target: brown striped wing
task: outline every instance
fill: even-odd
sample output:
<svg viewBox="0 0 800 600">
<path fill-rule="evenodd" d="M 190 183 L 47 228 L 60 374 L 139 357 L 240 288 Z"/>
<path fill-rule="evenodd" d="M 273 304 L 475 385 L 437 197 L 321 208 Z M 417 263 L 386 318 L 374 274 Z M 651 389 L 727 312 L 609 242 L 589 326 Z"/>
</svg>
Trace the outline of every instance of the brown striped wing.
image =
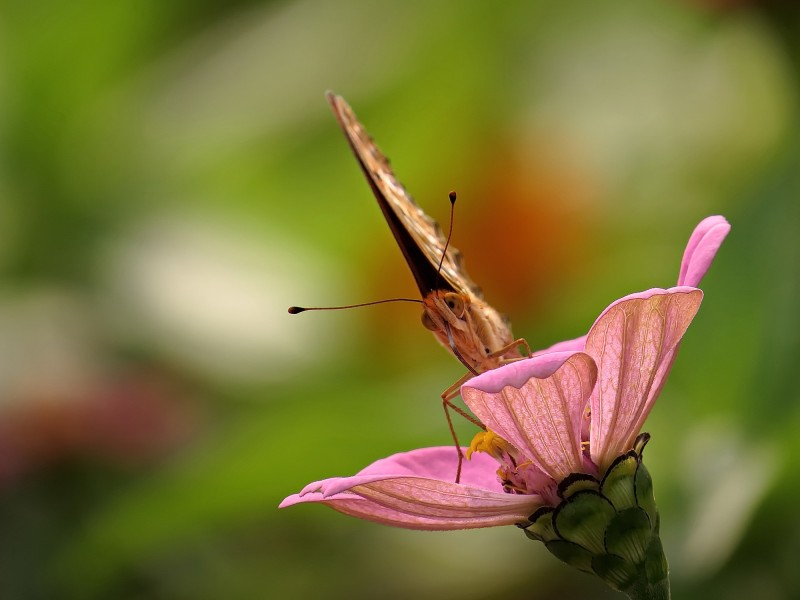
<svg viewBox="0 0 800 600">
<path fill-rule="evenodd" d="M 438 223 L 425 214 L 394 175 L 388 160 L 374 142 L 345 100 L 329 91 L 327 96 L 336 117 L 369 183 L 394 236 L 404 255 L 423 297 L 436 290 L 454 291 L 482 300 L 483 296 L 481 290 L 466 273 L 461 253 L 451 246 L 447 247 L 440 273 L 438 267 L 446 246 L 446 240 Z"/>
</svg>

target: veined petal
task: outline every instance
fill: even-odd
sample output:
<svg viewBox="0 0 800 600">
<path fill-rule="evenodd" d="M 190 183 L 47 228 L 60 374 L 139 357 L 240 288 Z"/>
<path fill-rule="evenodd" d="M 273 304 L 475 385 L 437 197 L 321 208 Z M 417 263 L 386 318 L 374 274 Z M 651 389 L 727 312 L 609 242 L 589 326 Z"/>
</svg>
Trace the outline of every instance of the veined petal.
<svg viewBox="0 0 800 600">
<path fill-rule="evenodd" d="M 418 477 L 444 481 L 454 481 L 457 468 L 456 449 L 452 446 L 445 446 L 418 449 L 395 454 L 372 463 L 353 476 L 345 477 L 334 477 L 310 483 L 301 490 L 300 496 L 318 492 L 327 497 L 339 494 L 354 487 L 387 478 Z M 465 462 L 462 467 L 461 483 L 498 492 L 503 491 L 496 475 L 497 463 L 487 456 L 480 455 L 474 460 Z M 462 452 L 466 452 L 467 448 L 462 448 Z"/>
<path fill-rule="evenodd" d="M 538 495 L 522 495 L 497 492 L 453 482 L 411 477 L 380 480 L 352 488 L 353 492 L 384 507 L 400 512 L 409 516 L 442 519 L 452 522 L 460 528 L 487 526 L 487 523 L 497 524 L 500 519 L 507 525 L 525 520 L 537 508 L 544 503 Z"/>
<path fill-rule="evenodd" d="M 280 504 L 281 508 L 301 503 L 321 503 L 345 514 L 386 525 L 410 529 L 429 530 L 447 530 L 470 529 L 513 524 L 523 522 L 544 503 L 538 496 L 503 494 L 497 496 L 498 506 L 488 511 L 486 506 L 480 513 L 477 509 L 466 515 L 462 512 L 448 515 L 427 515 L 417 510 L 409 512 L 390 507 L 352 493 L 343 493 L 325 498 L 321 493 L 310 493 L 302 496 L 298 494 L 289 497 Z"/>
<path fill-rule="evenodd" d="M 615 302 L 604 311 L 592 327 L 587 338 L 586 351 L 596 362 L 598 369 L 598 380 L 591 397 L 590 455 L 592 459 L 601 469 L 606 466 L 618 455 L 630 449 L 657 397 L 670 370 L 678 344 L 698 310 L 702 299 L 702 292 L 696 288 L 679 287 L 667 290 L 653 289 L 625 297 Z"/>
<path fill-rule="evenodd" d="M 691 235 L 684 253 L 678 280 L 678 286 L 686 286 L 697 287 L 709 268 L 719 248 L 730 230 L 730 225 L 723 216 L 711 216 L 700 222 Z"/>
<path fill-rule="evenodd" d="M 389 478 L 414 477 L 450 482 L 455 480 L 457 469 L 457 455 L 455 446 L 444 446 L 418 449 L 393 455 L 375 462 L 363 469 L 354 476 L 332 478 L 309 484 L 302 490 L 301 494 L 319 490 L 327 497 L 358 486 Z M 478 455 L 474 460 L 466 461 L 462 464 L 461 484 L 502 493 L 502 488 L 496 477 L 497 463 L 488 456 Z M 467 448 L 462 448 L 462 452 L 466 454 Z"/>
<path fill-rule="evenodd" d="M 487 428 L 512 444 L 539 469 L 558 482 L 570 473 L 583 470 L 581 446 L 581 423 L 583 412 L 597 377 L 597 370 L 592 359 L 582 352 L 563 352 L 538 355 L 529 359 L 517 361 L 477 376 L 462 386 L 461 395 L 465 402 Z"/>
<path fill-rule="evenodd" d="M 454 447 L 437 447 L 403 453 L 374 463 L 354 477 L 330 479 L 310 484 L 301 493 L 290 496 L 281 503 L 281 507 L 307 502 L 320 502 L 344 513 L 384 524 L 417 529 L 459 529 L 511 524 L 523 521 L 543 503 L 538 496 L 505 494 L 495 476 L 497 464 L 491 457 L 479 455 L 465 463 L 462 472 L 462 484 L 453 483 L 457 462 Z M 425 476 L 420 473 L 433 472 L 439 474 L 442 470 L 446 471 L 447 480 Z"/>
</svg>

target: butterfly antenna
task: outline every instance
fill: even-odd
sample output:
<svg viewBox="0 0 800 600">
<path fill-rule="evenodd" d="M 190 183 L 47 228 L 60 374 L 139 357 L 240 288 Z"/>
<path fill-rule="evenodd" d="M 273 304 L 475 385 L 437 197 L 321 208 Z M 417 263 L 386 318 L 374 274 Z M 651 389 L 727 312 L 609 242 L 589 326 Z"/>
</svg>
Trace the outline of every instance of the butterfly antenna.
<svg viewBox="0 0 800 600">
<path fill-rule="evenodd" d="M 309 311 L 334 310 L 340 310 L 367 306 L 393 302 L 413 302 L 423 304 L 422 300 L 406 298 L 394 298 L 357 304 L 340 306 L 324 307 L 306 307 L 292 306 L 288 308 L 288 314 L 298 314 L 302 312 Z"/>
<path fill-rule="evenodd" d="M 451 204 L 448 235 L 437 269 L 437 274 L 440 282 L 441 280 L 441 269 L 452 237 L 454 217 L 454 206 L 457 198 L 456 191 L 451 191 L 448 196 Z"/>
</svg>

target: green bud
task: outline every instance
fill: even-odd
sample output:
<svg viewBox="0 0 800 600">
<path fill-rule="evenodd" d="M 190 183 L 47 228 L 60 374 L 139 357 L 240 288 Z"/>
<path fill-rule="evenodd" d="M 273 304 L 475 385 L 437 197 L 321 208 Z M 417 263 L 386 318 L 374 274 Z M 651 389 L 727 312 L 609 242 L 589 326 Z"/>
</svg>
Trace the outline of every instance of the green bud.
<svg viewBox="0 0 800 600">
<path fill-rule="evenodd" d="M 521 524 L 529 538 L 543 541 L 550 552 L 564 562 L 580 570 L 595 574 L 613 588 L 625 593 L 632 599 L 669 600 L 668 565 L 659 536 L 659 517 L 653 494 L 653 484 L 649 473 L 642 463 L 642 452 L 649 438 L 646 433 L 637 438 L 633 450 L 617 458 L 610 466 L 600 482 L 586 474 L 572 474 L 559 484 L 558 494 L 562 501 L 556 507 L 542 507 L 529 517 L 530 525 Z"/>
<path fill-rule="evenodd" d="M 634 477 L 637 505 L 645 510 L 650 518 L 656 530 L 658 523 L 658 512 L 653 493 L 653 485 L 651 477 L 646 467 L 642 464 L 640 459 L 639 466 Z"/>
<path fill-rule="evenodd" d="M 659 537 L 656 532 L 647 550 L 645 558 L 645 565 L 647 580 L 653 582 L 666 581 L 668 585 L 668 563 Z"/>
<path fill-rule="evenodd" d="M 564 562 L 585 572 L 592 573 L 592 562 L 595 557 L 592 553 L 581 546 L 571 542 L 557 539 L 546 543 L 546 547 L 551 553 Z"/>
<path fill-rule="evenodd" d="M 652 529 L 649 517 L 645 511 L 637 507 L 633 507 L 617 513 L 611 521 L 606 531 L 605 543 L 607 552 L 617 555 L 634 564 L 639 564 L 643 562 L 647 551 L 650 545 L 652 536 Z"/>
<path fill-rule="evenodd" d="M 604 543 L 605 532 L 610 521 L 614 517 L 615 512 L 612 504 L 598 492 L 584 490 L 575 494 L 563 502 L 557 507 L 553 518 L 555 529 L 561 538 L 578 544 L 595 554 L 601 554 L 605 552 Z"/>
<path fill-rule="evenodd" d="M 560 539 L 553 526 L 553 519 L 554 509 L 551 507 L 542 507 L 530 516 L 531 525 L 525 529 L 526 534 L 533 539 L 545 542 Z"/>
<path fill-rule="evenodd" d="M 600 488 L 600 482 L 589 474 L 573 473 L 565 478 L 558 486 L 558 495 L 563 499 L 567 499 L 578 492 L 584 490 L 598 491 Z"/>
<path fill-rule="evenodd" d="M 638 578 L 638 571 L 637 566 L 614 554 L 606 554 L 593 557 L 592 564 L 592 571 L 613 588 L 622 591 L 633 586 Z"/>
<path fill-rule="evenodd" d="M 632 452 L 618 458 L 614 461 L 603 479 L 600 490 L 603 495 L 610 500 L 617 511 L 637 506 L 634 482 L 634 477 L 639 464 L 639 457 Z"/>
</svg>

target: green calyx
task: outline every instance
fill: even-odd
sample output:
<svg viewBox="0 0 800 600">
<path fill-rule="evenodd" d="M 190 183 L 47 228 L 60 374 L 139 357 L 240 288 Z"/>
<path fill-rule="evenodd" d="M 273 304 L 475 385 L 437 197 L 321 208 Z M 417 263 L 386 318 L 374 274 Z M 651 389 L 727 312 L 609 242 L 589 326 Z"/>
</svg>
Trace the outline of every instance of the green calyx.
<svg viewBox="0 0 800 600">
<path fill-rule="evenodd" d="M 642 451 L 650 436 L 643 433 L 637 439 L 633 450 L 617 458 L 608 469 L 601 481 L 584 474 L 575 474 L 566 478 L 559 487 L 560 505 L 553 507 L 543 507 L 531 515 L 524 529 L 527 537 L 544 542 L 549 551 L 561 560 L 580 570 L 595 574 L 613 588 L 623 592 L 633 599 L 669 599 L 668 567 L 659 536 L 659 518 L 653 494 L 652 480 L 642 461 Z"/>
</svg>

